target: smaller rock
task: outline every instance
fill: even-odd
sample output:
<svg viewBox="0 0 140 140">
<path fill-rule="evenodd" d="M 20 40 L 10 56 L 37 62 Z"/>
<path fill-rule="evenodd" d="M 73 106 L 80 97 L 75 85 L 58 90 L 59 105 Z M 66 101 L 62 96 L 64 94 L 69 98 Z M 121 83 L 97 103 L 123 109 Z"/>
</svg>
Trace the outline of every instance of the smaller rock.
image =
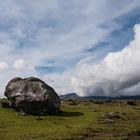
<svg viewBox="0 0 140 140">
<path fill-rule="evenodd" d="M 129 105 L 135 105 L 133 106 L 137 105 L 135 101 L 127 101 L 126 104 Z"/>
<path fill-rule="evenodd" d="M 20 116 L 27 116 L 27 113 L 26 113 L 22 111 L 21 111 L 17 114 Z"/>
<path fill-rule="evenodd" d="M 43 120 L 43 118 L 39 117 L 37 117 L 36 120 L 39 121 Z"/>
<path fill-rule="evenodd" d="M 126 115 L 126 113 L 125 112 L 121 112 L 121 115 Z"/>
<path fill-rule="evenodd" d="M 136 131 L 132 132 L 128 134 L 128 138 L 131 140 L 139 140 L 140 138 L 140 131 Z"/>
<path fill-rule="evenodd" d="M 119 112 L 108 112 L 103 115 L 104 118 L 113 119 L 119 119 L 120 117 Z"/>
<path fill-rule="evenodd" d="M 105 122 L 108 123 L 115 123 L 115 120 L 111 119 L 105 119 Z"/>
<path fill-rule="evenodd" d="M 97 112 L 97 110 L 95 109 L 93 109 L 92 112 Z"/>
<path fill-rule="evenodd" d="M 103 123 L 115 123 L 116 120 L 121 118 L 120 115 L 120 113 L 118 112 L 105 112 L 107 113 L 103 114 L 102 118 L 103 116 Z"/>
<path fill-rule="evenodd" d="M 10 108 L 9 103 L 9 101 L 5 100 L 3 100 L 2 102 L 1 100 L 0 107 L 5 108 Z"/>
<path fill-rule="evenodd" d="M 78 101 L 76 100 L 69 100 L 69 105 L 78 105 Z"/>
<path fill-rule="evenodd" d="M 16 115 L 17 117 L 22 116 L 27 116 L 27 114 L 23 112 L 18 112 Z"/>
</svg>

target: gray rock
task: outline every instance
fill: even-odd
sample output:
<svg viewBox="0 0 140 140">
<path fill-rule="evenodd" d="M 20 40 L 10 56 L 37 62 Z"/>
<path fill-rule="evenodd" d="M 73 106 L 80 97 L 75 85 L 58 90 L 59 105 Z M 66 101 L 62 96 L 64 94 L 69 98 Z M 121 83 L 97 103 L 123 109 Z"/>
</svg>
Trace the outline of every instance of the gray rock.
<svg viewBox="0 0 140 140">
<path fill-rule="evenodd" d="M 118 112 L 107 112 L 104 114 L 103 115 L 104 118 L 113 119 L 119 119 L 120 117 L 120 113 Z"/>
<path fill-rule="evenodd" d="M 17 118 L 19 116 L 27 116 L 27 114 L 25 112 L 21 111 L 16 114 Z"/>
<path fill-rule="evenodd" d="M 49 86 L 44 82 L 37 78 L 32 77 L 23 79 L 18 77 L 11 80 L 6 87 L 4 95 L 9 99 L 9 102 L 10 106 L 18 111 L 22 111 L 28 114 L 41 115 L 51 114 L 54 113 L 54 114 L 59 112 L 60 105 L 60 101 L 59 97 L 52 87 Z"/>
<path fill-rule="evenodd" d="M 0 101 L 0 107 L 3 108 L 10 108 L 8 100 L 6 100 L 4 99 Z"/>
<path fill-rule="evenodd" d="M 102 115 L 103 119 L 103 123 L 115 123 L 116 120 L 121 119 L 122 119 L 120 115 L 122 115 L 118 112 L 106 112 L 106 113 Z"/>
<path fill-rule="evenodd" d="M 115 120 L 106 118 L 105 121 L 105 123 L 115 123 Z"/>
</svg>

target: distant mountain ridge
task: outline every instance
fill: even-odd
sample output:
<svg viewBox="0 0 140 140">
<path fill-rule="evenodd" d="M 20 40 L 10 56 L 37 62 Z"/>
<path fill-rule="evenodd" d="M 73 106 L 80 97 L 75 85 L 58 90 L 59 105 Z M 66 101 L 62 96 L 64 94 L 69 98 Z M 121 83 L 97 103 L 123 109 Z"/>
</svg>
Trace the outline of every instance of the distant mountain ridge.
<svg viewBox="0 0 140 140">
<path fill-rule="evenodd" d="M 67 100 L 74 99 L 72 100 L 76 99 L 74 100 L 79 99 L 94 100 L 110 100 L 108 99 L 113 100 L 140 100 L 140 95 L 130 96 L 117 96 L 113 97 L 107 96 L 85 96 L 83 97 L 79 96 L 75 93 L 71 93 L 64 95 L 60 95 L 60 99 L 63 100 Z"/>
<path fill-rule="evenodd" d="M 79 96 L 75 93 L 70 93 L 65 95 L 60 95 L 60 99 L 66 100 L 73 99 L 79 99 L 81 97 Z"/>
</svg>

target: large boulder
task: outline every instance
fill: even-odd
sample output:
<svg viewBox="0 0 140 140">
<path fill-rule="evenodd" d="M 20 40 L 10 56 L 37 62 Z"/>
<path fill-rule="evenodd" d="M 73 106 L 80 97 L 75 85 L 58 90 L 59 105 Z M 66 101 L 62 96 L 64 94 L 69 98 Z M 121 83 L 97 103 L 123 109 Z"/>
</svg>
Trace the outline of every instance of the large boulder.
<svg viewBox="0 0 140 140">
<path fill-rule="evenodd" d="M 52 113 L 57 114 L 59 113 L 60 104 L 60 100 L 59 97 L 52 87 L 49 86 L 44 82 L 37 78 L 32 77 L 23 79 L 18 77 L 11 80 L 6 87 L 4 95 L 9 99 L 10 106 L 18 111 L 22 111 L 29 114 L 41 115 L 52 114 Z"/>
</svg>

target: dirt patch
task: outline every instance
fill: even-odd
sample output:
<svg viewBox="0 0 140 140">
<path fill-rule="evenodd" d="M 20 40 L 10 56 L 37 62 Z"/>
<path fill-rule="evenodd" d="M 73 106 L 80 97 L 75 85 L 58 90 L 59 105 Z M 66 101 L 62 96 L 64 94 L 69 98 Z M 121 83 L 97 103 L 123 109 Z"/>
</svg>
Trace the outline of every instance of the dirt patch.
<svg viewBox="0 0 140 140">
<path fill-rule="evenodd" d="M 128 140 L 140 140 L 140 131 L 134 131 L 136 132 L 129 133 L 128 136 Z"/>
<path fill-rule="evenodd" d="M 121 131 L 107 131 L 103 130 L 99 131 L 94 130 L 91 128 L 87 128 L 85 132 L 86 133 L 75 135 L 71 138 L 65 140 L 104 140 L 106 138 L 111 138 L 115 139 L 122 136 L 126 136 L 128 135 Z"/>
</svg>

